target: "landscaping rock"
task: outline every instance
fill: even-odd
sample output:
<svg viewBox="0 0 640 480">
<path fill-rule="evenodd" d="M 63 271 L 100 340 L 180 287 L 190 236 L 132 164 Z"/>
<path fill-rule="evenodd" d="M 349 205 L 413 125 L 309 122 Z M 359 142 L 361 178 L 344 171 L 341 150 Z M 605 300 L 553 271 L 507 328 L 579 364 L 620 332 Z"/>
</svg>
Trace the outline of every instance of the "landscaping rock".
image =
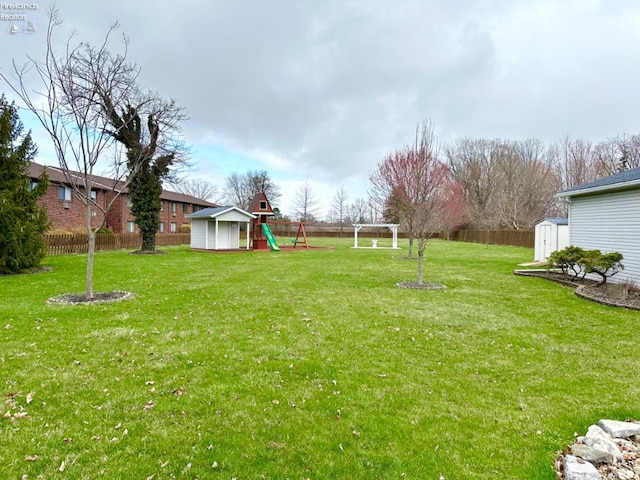
<svg viewBox="0 0 640 480">
<path fill-rule="evenodd" d="M 572 455 L 580 458 L 594 464 L 602 463 L 613 464 L 615 456 L 610 452 L 604 451 L 584 444 L 576 443 L 571 448 Z"/>
<path fill-rule="evenodd" d="M 611 458 L 607 461 L 603 460 L 595 463 L 613 463 L 614 460 L 622 460 L 622 454 L 617 445 L 610 435 L 597 425 L 591 425 L 589 428 L 583 440 L 583 444 L 601 452 L 609 454 Z"/>
<path fill-rule="evenodd" d="M 557 458 L 555 463 L 557 478 L 567 480 L 640 480 L 640 434 L 637 433 L 640 423 L 633 421 L 606 420 L 600 420 L 597 425 L 591 425 L 585 435 L 576 437 L 574 444 Z"/>
<path fill-rule="evenodd" d="M 613 438 L 628 438 L 636 435 L 640 435 L 640 423 L 625 422 L 621 421 L 603 419 L 598 422 L 598 426 L 605 432 L 609 434 Z"/>
<path fill-rule="evenodd" d="M 572 455 L 567 455 L 564 460 L 564 476 L 565 480 L 603 480 L 600 474 L 593 464 Z"/>
</svg>

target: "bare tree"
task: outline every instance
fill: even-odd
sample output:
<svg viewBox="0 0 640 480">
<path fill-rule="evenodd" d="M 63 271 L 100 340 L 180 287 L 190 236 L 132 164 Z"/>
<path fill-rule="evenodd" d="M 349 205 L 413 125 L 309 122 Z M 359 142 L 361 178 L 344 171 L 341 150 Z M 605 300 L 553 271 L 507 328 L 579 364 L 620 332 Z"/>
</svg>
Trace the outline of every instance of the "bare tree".
<svg viewBox="0 0 640 480">
<path fill-rule="evenodd" d="M 180 193 L 191 196 L 214 203 L 220 203 L 220 199 L 221 195 L 218 186 L 210 182 L 200 179 L 189 178 L 185 179 L 178 179 L 170 182 L 169 184 L 171 188 Z"/>
<path fill-rule="evenodd" d="M 496 188 L 497 168 L 493 160 L 496 153 L 496 143 L 485 139 L 476 139 L 464 138 L 444 147 L 445 155 L 450 169 L 456 180 L 461 186 L 463 190 L 467 207 L 466 212 L 466 220 L 469 225 L 476 228 L 485 228 L 493 216 L 492 195 Z"/>
<path fill-rule="evenodd" d="M 317 199 L 308 180 L 295 192 L 294 203 L 295 212 L 299 221 L 304 222 L 312 221 L 316 214 Z"/>
<path fill-rule="evenodd" d="M 544 145 L 540 140 L 534 139 L 519 141 L 475 139 L 463 139 L 453 143 L 445 148 L 446 158 L 457 183 L 462 187 L 466 203 L 466 223 L 475 228 L 486 229 L 512 229 L 531 228 L 533 224 L 552 209 L 554 204 L 554 196 L 560 187 L 557 176 L 549 159 Z"/>
<path fill-rule="evenodd" d="M 612 175 L 626 169 L 640 167 L 640 134 L 631 135 L 627 134 L 623 134 L 599 143 L 595 146 L 593 151 L 595 167 L 597 178 Z"/>
<path fill-rule="evenodd" d="M 512 142 L 501 140 L 499 154 L 495 156 L 497 180 L 496 184 L 497 188 L 493 193 L 493 200 L 491 204 L 495 213 L 493 228 L 504 229 L 529 229 L 550 210 L 554 202 L 554 195 L 560 190 L 560 184 L 551 164 L 547 161 L 545 145 L 539 140 L 534 139 Z"/>
<path fill-rule="evenodd" d="M 118 25 L 114 23 L 109 29 L 101 45 L 95 48 L 85 43 L 72 44 L 72 36 L 67 41 L 64 51 L 60 53 L 54 49 L 54 35 L 63 22 L 55 6 L 48 9 L 48 22 L 44 59 L 38 59 L 28 56 L 24 66 L 13 61 L 13 78 L 9 79 L 1 72 L 0 76 L 12 88 L 29 110 L 33 112 L 50 137 L 62 171 L 75 196 L 85 205 L 88 246 L 85 297 L 88 301 L 93 298 L 93 272 L 96 231 L 104 225 L 108 212 L 122 190 L 127 187 L 130 179 L 126 168 L 122 168 L 126 161 L 120 151 L 113 146 L 112 137 L 108 130 L 108 121 L 103 114 L 102 92 L 107 91 L 113 98 L 122 99 L 135 89 L 136 69 L 126 61 L 126 40 L 124 54 L 112 55 L 109 50 L 110 38 Z M 115 172 L 121 175 L 116 177 L 117 183 L 105 207 L 91 199 L 95 184 L 94 170 L 99 160 L 109 156 Z M 28 87 L 31 75 L 35 76 L 42 88 L 35 91 Z M 92 222 L 94 210 L 101 210 L 101 221 L 98 226 Z"/>
<path fill-rule="evenodd" d="M 348 196 L 344 188 L 344 185 L 342 185 L 337 188 L 333 198 L 332 205 L 335 216 L 340 228 L 339 235 L 341 239 L 343 235 L 343 230 L 345 218 L 347 213 L 347 204 Z"/>
<path fill-rule="evenodd" d="M 355 201 L 348 205 L 348 214 L 350 221 L 350 223 L 354 224 L 369 223 L 369 215 L 368 217 L 369 206 L 368 202 L 363 198 L 359 197 Z"/>
<path fill-rule="evenodd" d="M 416 240 L 418 251 L 418 284 L 423 285 L 423 260 L 425 248 L 430 238 L 450 224 L 451 206 L 455 203 L 452 198 L 454 178 L 447 166 L 436 158 L 436 141 L 431 121 L 425 121 L 418 127 L 414 145 L 396 151 L 380 162 L 370 177 L 373 186 L 372 191 L 378 198 L 383 197 L 397 213 L 402 224 L 410 224 L 408 230 L 410 237 Z"/>
<path fill-rule="evenodd" d="M 421 124 L 417 124 L 414 145 L 399 149 L 387 155 L 369 175 L 370 184 L 369 189 L 369 195 L 372 200 L 382 207 L 385 217 L 388 221 L 400 223 L 401 227 L 408 232 L 409 239 L 408 258 L 413 258 L 414 236 L 414 216 L 417 211 L 413 208 L 406 209 L 402 202 L 406 202 L 406 198 L 401 201 L 394 189 L 396 185 L 404 185 L 411 180 L 402 177 L 413 174 L 408 169 L 413 166 L 407 159 L 410 157 L 415 158 L 426 158 L 434 155 L 436 148 L 436 141 L 431 120 L 426 120 Z M 417 195 L 415 189 L 420 187 L 414 185 L 412 189 L 402 195 Z M 416 164 L 420 163 L 416 159 Z"/>
<path fill-rule="evenodd" d="M 549 161 L 553 166 L 559 178 L 562 189 L 567 189 L 596 179 L 597 175 L 593 152 L 593 145 L 587 140 L 580 138 L 575 138 L 565 135 L 553 143 L 549 148 Z"/>
<path fill-rule="evenodd" d="M 267 171 L 263 170 L 250 170 L 243 174 L 239 174 L 235 172 L 226 178 L 225 183 L 225 199 L 229 202 L 238 207 L 246 210 L 255 195 L 261 193 L 265 193 L 273 206 L 281 197 L 280 187 L 272 180 Z"/>
</svg>

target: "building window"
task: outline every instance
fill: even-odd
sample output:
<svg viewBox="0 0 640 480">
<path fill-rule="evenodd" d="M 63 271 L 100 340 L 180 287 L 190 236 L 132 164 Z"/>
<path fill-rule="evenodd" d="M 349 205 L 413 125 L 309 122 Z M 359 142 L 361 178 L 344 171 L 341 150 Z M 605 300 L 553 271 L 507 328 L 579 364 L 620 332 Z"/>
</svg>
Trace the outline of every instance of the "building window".
<svg viewBox="0 0 640 480">
<path fill-rule="evenodd" d="M 265 211 L 263 210 L 267 210 L 267 202 L 265 201 L 260 201 L 259 205 L 259 209 Z"/>
<path fill-rule="evenodd" d="M 182 206 L 182 212 L 184 213 L 188 213 L 188 205 L 187 203 L 183 203 Z"/>
<path fill-rule="evenodd" d="M 31 180 L 30 183 L 29 190 L 33 190 L 38 186 L 39 182 L 35 180 Z"/>
<path fill-rule="evenodd" d="M 177 224 L 175 222 L 171 222 L 170 226 L 170 230 L 173 234 L 174 233 L 177 231 Z"/>
<path fill-rule="evenodd" d="M 176 211 L 177 213 L 177 202 L 171 202 L 171 212 L 175 213 Z"/>
<path fill-rule="evenodd" d="M 96 203 L 97 201 L 97 191 L 95 190 L 91 190 L 90 195 L 90 197 L 93 203 Z"/>
<path fill-rule="evenodd" d="M 135 233 L 135 222 L 133 221 L 127 221 L 127 232 L 130 233 Z"/>
<path fill-rule="evenodd" d="M 65 201 L 71 201 L 72 197 L 71 192 L 71 188 L 64 186 L 60 185 L 58 189 L 59 193 L 58 192 L 59 198 L 60 200 Z"/>
<path fill-rule="evenodd" d="M 126 198 L 126 206 L 129 208 L 131 208 L 132 204 L 131 202 L 131 198 L 132 197 L 128 196 Z"/>
<path fill-rule="evenodd" d="M 164 222 L 160 222 L 159 225 L 158 231 L 159 233 L 163 233 L 165 228 L 164 227 Z"/>
<path fill-rule="evenodd" d="M 160 211 L 164 211 L 164 201 L 161 201 L 161 206 Z"/>
</svg>

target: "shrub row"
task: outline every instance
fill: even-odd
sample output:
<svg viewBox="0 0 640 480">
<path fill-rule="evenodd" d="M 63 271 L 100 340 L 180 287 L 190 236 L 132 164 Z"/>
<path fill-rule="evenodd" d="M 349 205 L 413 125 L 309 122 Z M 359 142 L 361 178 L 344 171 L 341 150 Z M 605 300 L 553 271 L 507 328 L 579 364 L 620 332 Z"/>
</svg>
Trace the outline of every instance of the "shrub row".
<svg viewBox="0 0 640 480">
<path fill-rule="evenodd" d="M 622 254 L 618 252 L 613 252 L 604 254 L 599 250 L 586 250 L 580 247 L 574 246 L 569 246 L 561 250 L 552 253 L 548 260 L 548 268 L 560 268 L 564 274 L 570 277 L 571 279 L 582 278 L 591 273 L 599 275 L 601 278 L 599 285 L 605 284 L 608 278 L 623 270 L 624 267 L 621 262 L 623 258 Z"/>
</svg>

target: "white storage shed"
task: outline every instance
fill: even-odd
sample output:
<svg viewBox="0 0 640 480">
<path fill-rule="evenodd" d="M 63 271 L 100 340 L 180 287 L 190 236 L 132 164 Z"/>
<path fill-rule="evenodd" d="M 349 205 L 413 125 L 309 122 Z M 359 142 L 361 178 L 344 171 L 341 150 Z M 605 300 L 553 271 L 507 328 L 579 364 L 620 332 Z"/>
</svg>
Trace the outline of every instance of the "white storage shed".
<svg viewBox="0 0 640 480">
<path fill-rule="evenodd" d="M 569 227 L 567 218 L 555 217 L 557 218 L 546 218 L 538 222 L 534 227 L 535 236 L 534 251 L 534 259 L 537 263 L 546 261 L 552 252 L 564 249 L 569 245 Z"/>
<path fill-rule="evenodd" d="M 256 216 L 239 208 L 233 206 L 209 207 L 186 216 L 191 222 L 191 240 L 190 245 L 192 249 L 223 250 L 241 250 L 240 237 L 241 224 L 246 224 L 246 249 L 250 250 L 250 236 L 249 231 L 252 219 Z"/>
</svg>

